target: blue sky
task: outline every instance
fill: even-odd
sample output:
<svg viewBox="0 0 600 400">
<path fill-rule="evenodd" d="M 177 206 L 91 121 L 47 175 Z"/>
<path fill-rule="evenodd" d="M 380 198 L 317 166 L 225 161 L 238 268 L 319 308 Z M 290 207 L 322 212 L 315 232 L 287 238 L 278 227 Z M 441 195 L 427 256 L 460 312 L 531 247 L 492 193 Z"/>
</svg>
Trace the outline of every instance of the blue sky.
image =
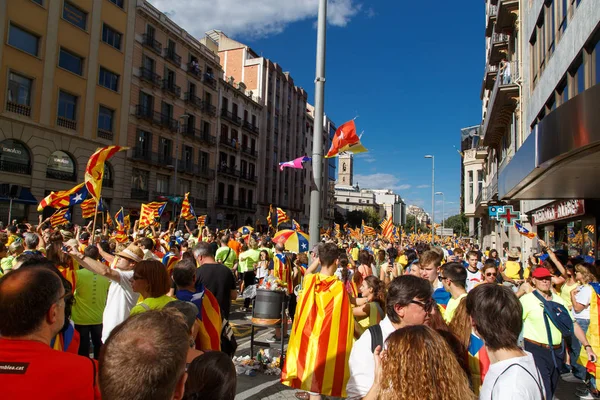
<svg viewBox="0 0 600 400">
<path fill-rule="evenodd" d="M 479 98 L 484 64 L 484 1 L 447 2 L 443 1 L 426 2 L 375 0 L 363 3 L 355 0 L 330 0 L 327 48 L 325 111 L 338 125 L 358 115 L 357 130 L 364 131 L 363 144 L 371 151 L 355 157 L 355 179 L 361 187 L 392 188 L 408 202 L 431 210 L 431 160 L 422 158 L 426 154 L 435 154 L 436 174 L 436 191 L 445 192 L 446 216 L 458 213 L 461 157 L 452 146 L 459 146 L 460 128 L 478 124 L 481 119 L 481 102 Z M 154 0 L 151 2 L 196 36 L 211 28 L 219 29 L 281 65 L 284 70 L 290 71 L 295 83 L 309 92 L 309 102 L 314 103 L 317 0 L 294 1 L 290 0 L 221 0 L 211 10 L 207 0 Z M 441 197 L 437 196 L 436 221 L 441 218 Z"/>
</svg>

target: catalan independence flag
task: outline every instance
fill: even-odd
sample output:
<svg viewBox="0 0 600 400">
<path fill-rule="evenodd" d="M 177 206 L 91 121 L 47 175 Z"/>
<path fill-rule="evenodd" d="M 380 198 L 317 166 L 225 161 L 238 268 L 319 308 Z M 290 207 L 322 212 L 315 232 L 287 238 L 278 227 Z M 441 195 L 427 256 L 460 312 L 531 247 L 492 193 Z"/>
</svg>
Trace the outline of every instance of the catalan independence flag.
<svg viewBox="0 0 600 400">
<path fill-rule="evenodd" d="M 394 227 L 392 219 L 392 215 L 389 215 L 387 219 L 385 219 L 381 226 L 382 230 L 382 235 L 385 239 L 389 240 L 393 240 L 393 235 Z"/>
<path fill-rule="evenodd" d="M 146 204 L 142 204 L 141 206 L 139 222 L 139 228 L 144 228 L 150 226 L 154 224 L 154 219 L 155 211 L 150 205 Z"/>
<path fill-rule="evenodd" d="M 298 222 L 294 219 L 292 219 L 292 230 L 299 231 L 301 231 L 301 228 Z"/>
<path fill-rule="evenodd" d="M 123 222 L 124 220 L 124 227 L 126 231 L 129 231 L 130 227 L 131 229 L 130 215 L 126 215 L 128 216 L 125 216 Z"/>
<path fill-rule="evenodd" d="M 183 201 L 180 216 L 182 218 L 185 220 L 189 220 L 196 219 L 195 213 L 192 206 L 189 201 L 188 197 L 189 195 L 189 191 L 187 194 L 186 192 Z"/>
<path fill-rule="evenodd" d="M 82 217 L 85 219 L 91 218 L 95 216 L 96 210 L 96 200 L 92 198 L 91 198 L 82 202 L 80 205 L 82 212 Z"/>
<path fill-rule="evenodd" d="M 346 385 L 349 378 L 348 362 L 353 343 L 354 327 L 354 319 L 349 299 L 343 284 L 337 277 L 320 274 L 312 274 L 305 277 L 303 291 L 299 296 L 280 382 L 292 388 L 323 394 L 327 396 L 346 397 Z"/>
<path fill-rule="evenodd" d="M 64 208 L 54 213 L 50 218 L 50 222 L 52 227 L 54 228 L 59 225 L 65 224 L 69 222 L 71 218 L 71 214 L 68 208 Z"/>
<path fill-rule="evenodd" d="M 205 226 L 206 222 L 207 215 L 202 215 L 197 217 L 197 224 L 200 228 L 201 227 Z"/>
<path fill-rule="evenodd" d="M 280 286 L 285 286 L 288 294 L 292 294 L 294 289 L 292 279 L 292 270 L 289 259 L 285 255 L 281 254 L 276 254 L 273 258 L 273 275 L 283 284 Z"/>
<path fill-rule="evenodd" d="M 530 232 L 522 225 L 517 222 L 514 222 L 514 225 L 518 232 L 520 234 L 527 237 L 527 238 L 532 239 L 536 237 L 537 235 L 534 233 Z"/>
<path fill-rule="evenodd" d="M 73 205 L 80 204 L 88 197 L 88 192 L 83 182 L 69 190 L 56 192 L 52 192 L 41 201 L 36 210 L 41 213 L 45 207 L 60 208 L 68 207 Z"/>
<path fill-rule="evenodd" d="M 216 351 L 220 351 L 220 336 L 222 328 L 222 319 L 219 305 L 215 296 L 207 289 L 203 286 L 204 290 L 201 292 L 196 292 L 192 298 L 191 302 L 197 305 L 200 311 L 197 318 L 199 325 L 198 335 L 196 339 L 196 345 L 199 350 L 205 351 L 209 350 Z"/>
<path fill-rule="evenodd" d="M 594 282 L 589 283 L 593 290 L 590 300 L 590 323 L 586 335 L 586 337 L 595 354 L 600 354 L 600 309 L 599 305 L 600 301 L 600 283 Z M 586 367 L 587 370 L 594 378 L 598 379 L 598 371 L 600 371 L 600 361 L 593 362 L 589 361 L 585 348 L 582 347 L 577 362 Z"/>
<path fill-rule="evenodd" d="M 369 236 L 375 236 L 376 234 L 375 230 L 372 227 L 365 225 L 364 220 L 362 222 L 361 231 L 362 235 Z"/>
<path fill-rule="evenodd" d="M 483 340 L 476 335 L 472 333 L 471 336 L 468 351 L 468 361 L 474 393 L 479 396 L 480 388 L 489 369 L 490 361 Z"/>
<path fill-rule="evenodd" d="M 102 148 L 98 148 L 94 154 L 89 158 L 85 172 L 85 185 L 90 195 L 95 199 L 99 199 L 101 194 L 102 184 L 105 166 L 105 162 L 115 154 L 120 151 L 129 149 L 127 147 L 115 146 L 107 146 Z"/>
<path fill-rule="evenodd" d="M 51 340 L 50 347 L 55 350 L 60 351 L 76 354 L 78 354 L 78 352 L 80 341 L 80 336 L 79 332 L 75 329 L 73 321 L 68 321 L 70 322 L 66 330 L 59 333 Z"/>
</svg>

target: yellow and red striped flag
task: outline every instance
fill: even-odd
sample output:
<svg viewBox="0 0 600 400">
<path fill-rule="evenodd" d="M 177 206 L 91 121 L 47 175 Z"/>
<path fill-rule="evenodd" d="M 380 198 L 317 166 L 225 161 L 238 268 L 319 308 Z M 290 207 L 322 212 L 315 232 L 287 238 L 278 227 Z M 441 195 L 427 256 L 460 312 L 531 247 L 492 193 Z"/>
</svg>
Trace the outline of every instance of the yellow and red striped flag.
<svg viewBox="0 0 600 400">
<path fill-rule="evenodd" d="M 130 227 L 131 227 L 130 216 L 131 215 L 128 215 L 123 218 L 124 223 L 124 227 L 125 231 L 129 231 Z"/>
<path fill-rule="evenodd" d="M 96 210 L 96 200 L 92 198 L 90 198 L 81 203 L 80 205 L 82 212 L 82 217 L 85 219 L 91 218 L 95 216 Z"/>
<path fill-rule="evenodd" d="M 385 239 L 389 240 L 393 240 L 394 227 L 392 219 L 392 218 L 391 214 L 383 223 L 382 230 L 382 235 Z"/>
<path fill-rule="evenodd" d="M 273 258 L 273 276 L 281 282 L 281 286 L 286 288 L 288 294 L 292 294 L 294 289 L 292 281 L 292 268 L 290 264 L 290 260 L 285 256 L 280 254 L 276 254 Z"/>
<path fill-rule="evenodd" d="M 106 211 L 106 224 L 109 226 L 113 226 L 113 222 L 109 211 Z"/>
<path fill-rule="evenodd" d="M 50 218 L 50 222 L 52 227 L 55 228 L 56 226 L 64 224 L 70 222 L 71 216 L 70 212 L 68 208 L 65 208 L 55 212 Z"/>
<path fill-rule="evenodd" d="M 82 183 L 66 191 L 52 192 L 41 201 L 37 208 L 37 212 L 41 212 L 45 207 L 62 208 L 82 203 L 88 197 L 88 192 L 83 183 Z"/>
<path fill-rule="evenodd" d="M 205 226 L 207 215 L 202 215 L 197 217 L 197 224 L 200 228 L 201 227 Z"/>
<path fill-rule="evenodd" d="M 188 198 L 189 194 L 189 192 L 185 194 L 184 199 L 183 199 L 180 217 L 186 220 L 191 220 L 196 218 L 193 208 L 190 203 Z"/>
<path fill-rule="evenodd" d="M 297 307 L 281 377 L 281 382 L 285 385 L 293 388 L 335 397 L 346 397 L 346 385 L 350 375 L 348 363 L 353 342 L 354 328 L 354 319 L 350 302 L 343 283 L 334 276 L 327 276 L 320 274 L 312 274 L 305 277 L 303 290 L 298 299 Z"/>
<path fill-rule="evenodd" d="M 590 321 L 586 336 L 595 354 L 599 354 L 600 350 L 600 284 L 596 282 L 589 283 L 592 289 L 592 293 L 590 299 Z M 587 371 L 595 378 L 598 379 L 598 372 L 600 369 L 600 360 L 596 360 L 596 362 L 591 362 L 588 358 L 586 349 L 582 346 L 577 362 L 586 367 Z"/>
<path fill-rule="evenodd" d="M 101 193 L 103 176 L 105 167 L 105 161 L 112 157 L 115 153 L 128 149 L 128 147 L 114 146 L 107 146 L 102 148 L 98 148 L 94 154 L 89 158 L 85 172 L 85 185 L 90 195 L 97 200 L 100 198 Z"/>
<path fill-rule="evenodd" d="M 195 340 L 196 348 L 203 351 L 221 351 L 220 338 L 222 327 L 222 319 L 219 304 L 212 292 L 202 285 L 197 292 L 191 294 L 185 291 L 177 291 L 176 295 L 179 300 L 192 302 L 197 307 L 199 311 L 197 315 L 196 322 L 198 329 L 198 334 Z"/>
<path fill-rule="evenodd" d="M 154 219 L 155 211 L 152 207 L 147 204 L 142 204 L 141 206 L 139 224 L 139 228 L 144 228 L 150 226 L 154 224 Z"/>
</svg>

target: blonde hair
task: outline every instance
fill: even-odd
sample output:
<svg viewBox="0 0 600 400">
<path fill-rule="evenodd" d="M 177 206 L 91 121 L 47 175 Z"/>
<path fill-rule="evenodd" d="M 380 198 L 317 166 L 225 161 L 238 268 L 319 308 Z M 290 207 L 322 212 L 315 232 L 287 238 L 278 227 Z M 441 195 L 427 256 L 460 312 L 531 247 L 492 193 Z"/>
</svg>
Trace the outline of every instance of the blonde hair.
<svg viewBox="0 0 600 400">
<path fill-rule="evenodd" d="M 417 325 L 399 329 L 390 335 L 387 340 L 387 356 L 383 364 L 380 400 L 472 400 L 476 398 L 469 386 L 468 378 L 459 364 L 452 350 L 441 336 L 431 328 L 423 325 Z"/>
<path fill-rule="evenodd" d="M 585 282 L 581 282 L 585 284 L 592 282 L 597 282 L 597 278 L 593 271 L 594 271 L 593 266 L 594 265 L 586 263 L 582 263 L 575 266 L 575 271 L 580 273 L 582 275 Z"/>
</svg>

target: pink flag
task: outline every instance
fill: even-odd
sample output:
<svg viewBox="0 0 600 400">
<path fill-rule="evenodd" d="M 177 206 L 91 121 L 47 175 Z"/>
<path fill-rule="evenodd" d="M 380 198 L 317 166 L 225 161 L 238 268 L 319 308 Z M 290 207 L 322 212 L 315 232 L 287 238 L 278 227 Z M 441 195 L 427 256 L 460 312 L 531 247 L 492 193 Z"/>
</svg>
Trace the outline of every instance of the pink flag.
<svg viewBox="0 0 600 400">
<path fill-rule="evenodd" d="M 304 156 L 295 159 L 291 161 L 281 162 L 279 164 L 280 169 L 282 172 L 284 168 L 287 167 L 298 169 L 303 169 L 303 163 L 312 160 L 310 157 Z"/>
</svg>

